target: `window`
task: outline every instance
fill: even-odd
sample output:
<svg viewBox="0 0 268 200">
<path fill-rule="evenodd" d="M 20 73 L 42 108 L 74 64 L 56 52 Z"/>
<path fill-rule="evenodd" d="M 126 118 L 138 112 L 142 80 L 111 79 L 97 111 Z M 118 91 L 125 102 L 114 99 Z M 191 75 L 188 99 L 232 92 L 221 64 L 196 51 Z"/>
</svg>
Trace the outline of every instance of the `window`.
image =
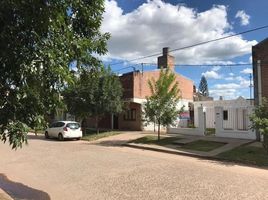
<svg viewBox="0 0 268 200">
<path fill-rule="evenodd" d="M 76 123 L 69 123 L 65 126 L 71 129 L 79 129 L 80 128 L 80 124 Z"/>
<path fill-rule="evenodd" d="M 126 112 L 124 116 L 124 120 L 129 121 L 135 121 L 136 119 L 136 109 L 131 109 L 127 111 Z"/>
<path fill-rule="evenodd" d="M 229 111 L 225 110 L 223 112 L 223 120 L 228 120 L 228 112 Z"/>
</svg>

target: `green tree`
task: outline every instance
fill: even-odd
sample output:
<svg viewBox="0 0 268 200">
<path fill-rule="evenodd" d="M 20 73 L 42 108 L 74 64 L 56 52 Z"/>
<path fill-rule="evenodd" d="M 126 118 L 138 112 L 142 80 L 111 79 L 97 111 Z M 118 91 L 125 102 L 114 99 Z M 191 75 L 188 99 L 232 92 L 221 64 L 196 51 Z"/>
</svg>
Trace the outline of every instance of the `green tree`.
<svg viewBox="0 0 268 200">
<path fill-rule="evenodd" d="M 202 75 L 201 80 L 199 86 L 199 93 L 203 95 L 204 96 L 208 97 L 209 95 L 208 86 L 207 81 L 204 75 L 203 77 Z"/>
<path fill-rule="evenodd" d="M 257 106 L 256 107 L 253 114 L 250 117 L 251 123 L 252 121 L 252 126 L 251 128 L 256 130 L 259 131 L 260 134 L 263 135 L 263 146 L 267 152 L 268 154 L 268 104 L 267 99 L 264 98 L 262 104 Z"/>
<path fill-rule="evenodd" d="M 21 146 L 27 139 L 27 127 L 35 128 L 38 124 L 42 124 L 44 120 L 44 116 L 54 111 L 56 107 L 61 106 L 60 92 L 65 85 L 73 82 L 69 68 L 70 64 L 76 61 L 76 67 L 81 68 L 92 66 L 99 67 L 100 61 L 93 56 L 97 54 L 101 55 L 107 53 L 106 42 L 110 36 L 107 33 L 103 34 L 100 31 L 102 16 L 104 9 L 104 0 L 60 0 L 27 1 L 10 0 L 6 1 L 0 1 L 0 93 L 1 97 L 0 102 L 0 140 L 4 141 L 8 140 L 13 149 Z"/>
<path fill-rule="evenodd" d="M 158 140 L 160 140 L 160 125 L 167 126 L 173 123 L 176 119 L 179 113 L 177 106 L 180 98 L 180 91 L 178 83 L 176 80 L 176 75 L 168 69 L 161 69 L 159 78 L 156 81 L 153 77 L 148 83 L 152 96 L 146 97 L 147 102 L 144 105 L 144 117 L 145 121 L 150 122 L 156 122 L 158 127 Z"/>
<path fill-rule="evenodd" d="M 120 113 L 123 107 L 122 94 L 122 86 L 118 76 L 117 76 L 111 72 L 110 68 L 107 69 L 103 67 L 96 70 L 83 70 L 80 75 L 76 83 L 73 87 L 69 87 L 64 93 L 64 97 L 67 107 L 68 112 L 69 112 L 77 117 L 82 120 L 84 118 L 91 117 L 95 117 L 95 125 L 97 133 L 99 133 L 99 122 L 103 116 L 107 114 Z"/>
</svg>

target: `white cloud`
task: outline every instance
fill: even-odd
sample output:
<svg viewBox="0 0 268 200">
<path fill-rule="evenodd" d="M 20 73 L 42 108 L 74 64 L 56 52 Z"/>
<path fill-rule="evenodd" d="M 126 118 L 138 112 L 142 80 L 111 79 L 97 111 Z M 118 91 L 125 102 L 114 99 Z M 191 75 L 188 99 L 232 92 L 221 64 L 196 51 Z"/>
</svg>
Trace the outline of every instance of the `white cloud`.
<svg viewBox="0 0 268 200">
<path fill-rule="evenodd" d="M 239 10 L 236 14 L 235 18 L 239 18 L 240 20 L 241 25 L 244 26 L 249 24 L 249 22 L 250 16 L 246 14 L 244 10 Z"/>
<path fill-rule="evenodd" d="M 252 63 L 252 56 L 249 57 L 249 62 Z"/>
<path fill-rule="evenodd" d="M 253 73 L 252 68 L 247 68 L 241 71 L 240 72 L 240 73 L 247 74 L 252 74 Z"/>
<path fill-rule="evenodd" d="M 214 85 L 214 87 L 212 88 L 219 89 L 236 89 L 240 88 L 240 85 L 235 83 L 229 83 L 225 84 L 218 84 Z"/>
<path fill-rule="evenodd" d="M 233 34 L 231 26 L 227 19 L 227 8 L 221 5 L 217 5 L 206 11 L 202 12 L 198 12 L 194 9 L 181 5 L 180 7 L 166 3 L 160 0 L 152 0 L 142 4 L 141 6 L 129 13 L 123 13 L 123 11 L 117 4 L 115 0 L 105 0 L 105 8 L 106 12 L 103 14 L 104 20 L 101 28 L 102 32 L 111 32 L 111 38 L 108 42 L 108 48 L 109 52 L 106 57 L 117 59 L 131 59 L 161 52 L 162 48 L 167 46 L 173 49 L 182 47 L 226 36 Z M 197 64 L 218 61 L 222 61 L 246 54 L 251 52 L 251 46 L 256 44 L 256 41 L 247 41 L 240 36 L 236 36 L 229 39 L 219 41 L 181 51 L 171 52 L 176 58 L 176 63 L 185 63 Z M 138 62 L 156 62 L 156 56 L 145 60 L 141 60 Z"/>
<path fill-rule="evenodd" d="M 249 91 L 249 89 L 250 81 L 240 76 L 231 76 L 224 79 L 226 80 L 233 81 L 232 83 L 216 84 L 211 87 L 210 93 L 216 100 L 219 96 L 223 96 L 225 100 L 226 99 L 234 99 L 241 95 L 242 95 L 242 91 Z"/>
<path fill-rule="evenodd" d="M 215 100 L 219 99 L 220 96 L 224 98 L 225 99 L 236 99 L 237 97 L 237 90 L 235 89 L 223 89 L 219 90 L 219 89 L 214 90 L 216 89 L 213 89 L 209 90 L 211 96 L 213 96 Z"/>
<path fill-rule="evenodd" d="M 208 79 L 220 79 L 221 78 L 221 74 L 220 76 L 216 71 L 207 71 L 201 74 L 206 77 Z"/>
<path fill-rule="evenodd" d="M 222 68 L 219 66 L 214 66 L 212 69 L 212 71 L 218 71 Z"/>
</svg>

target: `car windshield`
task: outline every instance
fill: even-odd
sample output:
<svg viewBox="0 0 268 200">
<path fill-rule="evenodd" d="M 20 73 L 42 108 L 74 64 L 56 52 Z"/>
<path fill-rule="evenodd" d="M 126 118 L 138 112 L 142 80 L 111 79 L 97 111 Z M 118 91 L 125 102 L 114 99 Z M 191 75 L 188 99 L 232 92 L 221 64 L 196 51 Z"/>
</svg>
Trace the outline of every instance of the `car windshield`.
<svg viewBox="0 0 268 200">
<path fill-rule="evenodd" d="M 69 123 L 65 126 L 71 129 L 79 129 L 80 128 L 80 124 L 78 123 Z"/>
</svg>

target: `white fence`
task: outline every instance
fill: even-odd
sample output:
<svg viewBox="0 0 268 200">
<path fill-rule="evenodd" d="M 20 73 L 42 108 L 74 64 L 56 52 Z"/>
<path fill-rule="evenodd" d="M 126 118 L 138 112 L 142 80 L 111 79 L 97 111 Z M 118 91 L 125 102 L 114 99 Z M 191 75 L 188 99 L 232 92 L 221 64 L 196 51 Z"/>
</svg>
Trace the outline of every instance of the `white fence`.
<svg viewBox="0 0 268 200">
<path fill-rule="evenodd" d="M 256 135 L 255 131 L 251 130 L 250 127 L 249 115 L 253 112 L 253 107 L 247 109 L 247 112 L 243 111 L 240 110 L 242 109 L 235 109 L 233 113 L 234 127 L 231 128 L 233 129 L 226 129 L 223 122 L 224 122 L 223 117 L 223 107 L 215 107 L 215 132 L 217 137 L 239 138 L 242 139 L 251 139 L 255 140 L 256 139 Z M 242 120 L 245 123 L 241 123 Z M 242 116 L 243 120 L 240 119 Z"/>
<path fill-rule="evenodd" d="M 179 133 L 183 134 L 204 136 L 205 132 L 205 119 L 202 106 L 197 109 L 198 113 L 198 127 L 194 128 L 186 128 L 174 127 L 170 127 L 167 129 L 167 133 L 175 134 Z"/>
<path fill-rule="evenodd" d="M 250 123 L 249 116 L 253 111 L 253 106 L 251 107 L 246 108 L 248 109 L 242 108 L 240 108 L 232 109 L 231 117 L 230 115 L 228 115 L 232 120 L 232 126 L 227 126 L 224 122 L 223 117 L 223 113 L 225 109 L 222 107 L 217 107 L 213 108 L 215 122 L 213 122 L 215 129 L 215 136 L 220 137 L 233 138 L 246 139 L 250 139 L 254 140 L 256 139 L 256 135 L 255 131 L 251 130 L 250 127 Z M 206 126 L 206 120 L 205 120 L 207 113 L 205 114 L 202 107 L 199 107 L 196 114 L 198 115 L 198 127 L 194 128 L 186 128 L 174 127 L 170 127 L 167 129 L 167 133 L 176 134 L 180 133 L 181 134 L 195 135 L 204 136 L 205 134 Z"/>
</svg>

